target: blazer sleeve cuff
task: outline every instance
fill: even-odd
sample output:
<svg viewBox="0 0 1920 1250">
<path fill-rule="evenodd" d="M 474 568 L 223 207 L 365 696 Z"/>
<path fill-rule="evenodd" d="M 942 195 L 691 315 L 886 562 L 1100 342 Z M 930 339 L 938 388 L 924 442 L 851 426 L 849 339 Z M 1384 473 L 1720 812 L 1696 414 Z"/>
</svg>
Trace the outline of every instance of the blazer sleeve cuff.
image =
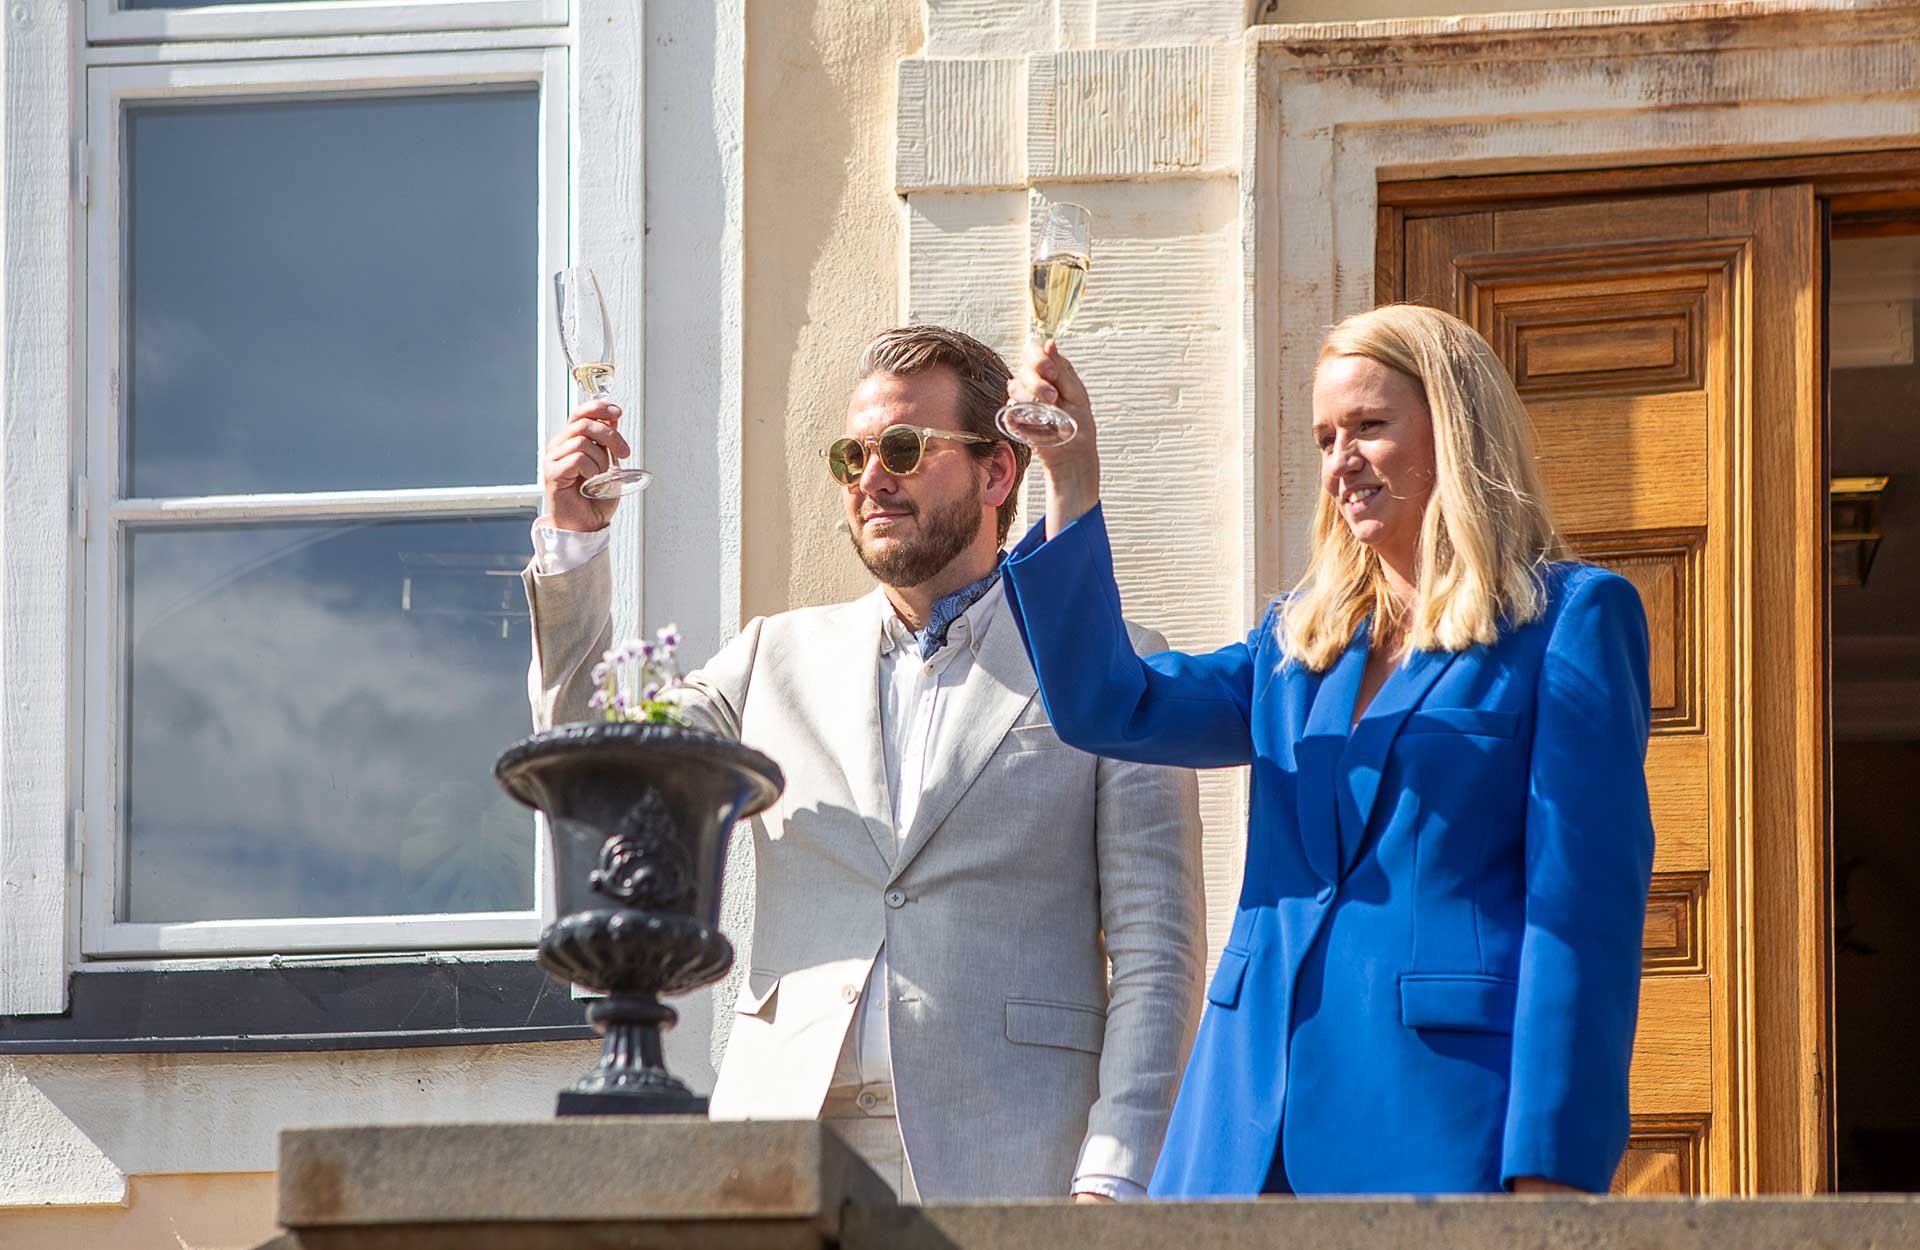
<svg viewBox="0 0 1920 1250">
<path fill-rule="evenodd" d="M 1088 1134 L 1084 1140 L 1074 1173 L 1074 1192 L 1083 1192 L 1082 1181 L 1096 1178 L 1121 1181 L 1144 1188 L 1152 1162 L 1130 1144 L 1111 1134 L 1097 1132 Z M 1094 1188 L 1089 1192 L 1106 1193 L 1103 1189 Z"/>
<path fill-rule="evenodd" d="M 611 528 L 585 532 L 566 530 L 536 523 L 531 530 L 534 554 L 531 570 L 540 576 L 557 576 L 581 567 L 610 546 Z"/>
<path fill-rule="evenodd" d="M 1073 1195 L 1088 1194 L 1119 1201 L 1135 1201 L 1145 1199 L 1148 1195 L 1146 1187 L 1126 1177 L 1094 1173 L 1088 1173 L 1075 1176 L 1072 1189 Z"/>
<path fill-rule="evenodd" d="M 1539 1177 L 1601 1195 L 1609 1191 L 1618 1154 L 1598 1141 L 1607 1134 L 1596 1132 L 1581 1132 L 1581 1128 L 1523 1118 L 1508 1123 L 1502 1162 L 1502 1186 L 1510 1190 L 1514 1181 L 1522 1177 Z M 1583 1146 L 1577 1139 L 1590 1140 L 1593 1144 Z"/>
</svg>

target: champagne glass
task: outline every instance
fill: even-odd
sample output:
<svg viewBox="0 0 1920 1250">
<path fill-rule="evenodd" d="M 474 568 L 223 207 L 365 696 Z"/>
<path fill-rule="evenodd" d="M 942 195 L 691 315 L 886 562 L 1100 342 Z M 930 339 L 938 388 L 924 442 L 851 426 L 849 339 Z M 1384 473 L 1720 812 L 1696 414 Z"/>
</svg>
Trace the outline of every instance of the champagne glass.
<svg viewBox="0 0 1920 1250">
<path fill-rule="evenodd" d="M 1031 253 L 1029 296 L 1031 312 L 1030 340 L 1043 343 L 1052 340 L 1070 324 L 1080 303 L 1091 259 L 1091 213 L 1080 205 L 1055 202 L 1049 206 L 1035 233 Z M 998 426 L 1008 437 L 1032 446 L 1054 446 L 1073 440 L 1078 425 L 1067 412 L 1051 404 L 1033 401 L 1007 404 L 995 415 Z"/>
<path fill-rule="evenodd" d="M 561 342 L 573 378 L 590 399 L 608 399 L 617 356 L 612 325 L 598 279 L 591 268 L 581 266 L 561 270 L 554 275 L 556 313 Z M 586 480 L 579 487 L 581 494 L 594 499 L 612 498 L 643 489 L 651 480 L 653 474 L 641 467 L 620 467 L 616 460 L 609 469 Z"/>
</svg>

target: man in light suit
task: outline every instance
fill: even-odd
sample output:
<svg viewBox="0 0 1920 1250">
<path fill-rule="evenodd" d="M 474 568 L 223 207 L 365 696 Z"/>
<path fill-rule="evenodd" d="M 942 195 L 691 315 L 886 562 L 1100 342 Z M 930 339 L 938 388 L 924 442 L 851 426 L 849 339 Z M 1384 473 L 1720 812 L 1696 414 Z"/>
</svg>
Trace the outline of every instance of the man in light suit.
<svg viewBox="0 0 1920 1250">
<path fill-rule="evenodd" d="M 755 619 L 677 693 L 690 724 L 744 740 L 781 764 L 788 786 L 777 806 L 754 820 L 756 903 L 749 971 L 711 1104 L 714 1118 L 827 1118 L 908 1199 L 951 1201 L 1078 1195 L 1084 1200 L 1140 1196 L 1155 1164 L 1197 1015 L 1204 946 L 1195 782 L 1189 771 L 1106 761 L 1064 746 L 1051 728 L 998 577 L 1028 451 L 994 429 L 1009 370 L 991 349 L 950 329 L 911 327 L 879 334 L 865 349 L 842 440 L 826 450 L 856 551 L 879 585 L 858 601 Z M 610 580 L 604 531 L 614 506 L 581 497 L 577 484 L 627 452 L 615 407 L 588 403 L 545 452 L 546 515 L 535 526 L 536 555 L 525 576 L 535 627 L 530 689 L 537 726 L 589 718 L 590 670 L 610 643 Z M 1159 651 L 1164 640 L 1135 627 L 1135 646 Z"/>
</svg>

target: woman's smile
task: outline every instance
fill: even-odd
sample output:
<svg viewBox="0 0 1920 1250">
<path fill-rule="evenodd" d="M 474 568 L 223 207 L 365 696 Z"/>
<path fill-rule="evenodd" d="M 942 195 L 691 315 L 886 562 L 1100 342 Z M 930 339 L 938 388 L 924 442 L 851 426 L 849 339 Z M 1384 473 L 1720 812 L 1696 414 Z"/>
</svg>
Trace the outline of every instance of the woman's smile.
<svg viewBox="0 0 1920 1250">
<path fill-rule="evenodd" d="M 1341 504 L 1344 512 L 1351 518 L 1358 518 L 1367 515 L 1373 511 L 1376 498 L 1384 492 L 1384 487 L 1378 484 L 1347 487 L 1341 494 Z"/>
</svg>

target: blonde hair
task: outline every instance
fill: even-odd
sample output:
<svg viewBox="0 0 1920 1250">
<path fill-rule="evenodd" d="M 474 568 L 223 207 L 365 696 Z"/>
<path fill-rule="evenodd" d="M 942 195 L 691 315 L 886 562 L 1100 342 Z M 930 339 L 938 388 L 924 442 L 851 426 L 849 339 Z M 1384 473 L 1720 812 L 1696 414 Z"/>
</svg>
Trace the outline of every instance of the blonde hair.
<svg viewBox="0 0 1920 1250">
<path fill-rule="evenodd" d="M 1323 343 L 1315 368 L 1336 357 L 1363 356 L 1404 375 L 1421 386 L 1434 431 L 1435 483 L 1421 522 L 1416 602 L 1402 604 L 1390 593 L 1376 553 L 1353 536 L 1333 499 L 1323 491 L 1314 514 L 1310 566 L 1284 606 L 1279 627 L 1284 653 L 1311 670 L 1324 671 L 1334 663 L 1370 612 L 1376 639 L 1395 625 L 1405 624 L 1407 645 L 1420 650 L 1458 651 L 1495 641 L 1502 626 L 1518 626 L 1539 618 L 1545 607 L 1542 565 L 1569 556 L 1547 508 L 1537 471 L 1531 422 L 1508 373 L 1486 341 L 1461 319 L 1425 306 L 1397 303 L 1357 314 L 1336 325 Z"/>
</svg>

